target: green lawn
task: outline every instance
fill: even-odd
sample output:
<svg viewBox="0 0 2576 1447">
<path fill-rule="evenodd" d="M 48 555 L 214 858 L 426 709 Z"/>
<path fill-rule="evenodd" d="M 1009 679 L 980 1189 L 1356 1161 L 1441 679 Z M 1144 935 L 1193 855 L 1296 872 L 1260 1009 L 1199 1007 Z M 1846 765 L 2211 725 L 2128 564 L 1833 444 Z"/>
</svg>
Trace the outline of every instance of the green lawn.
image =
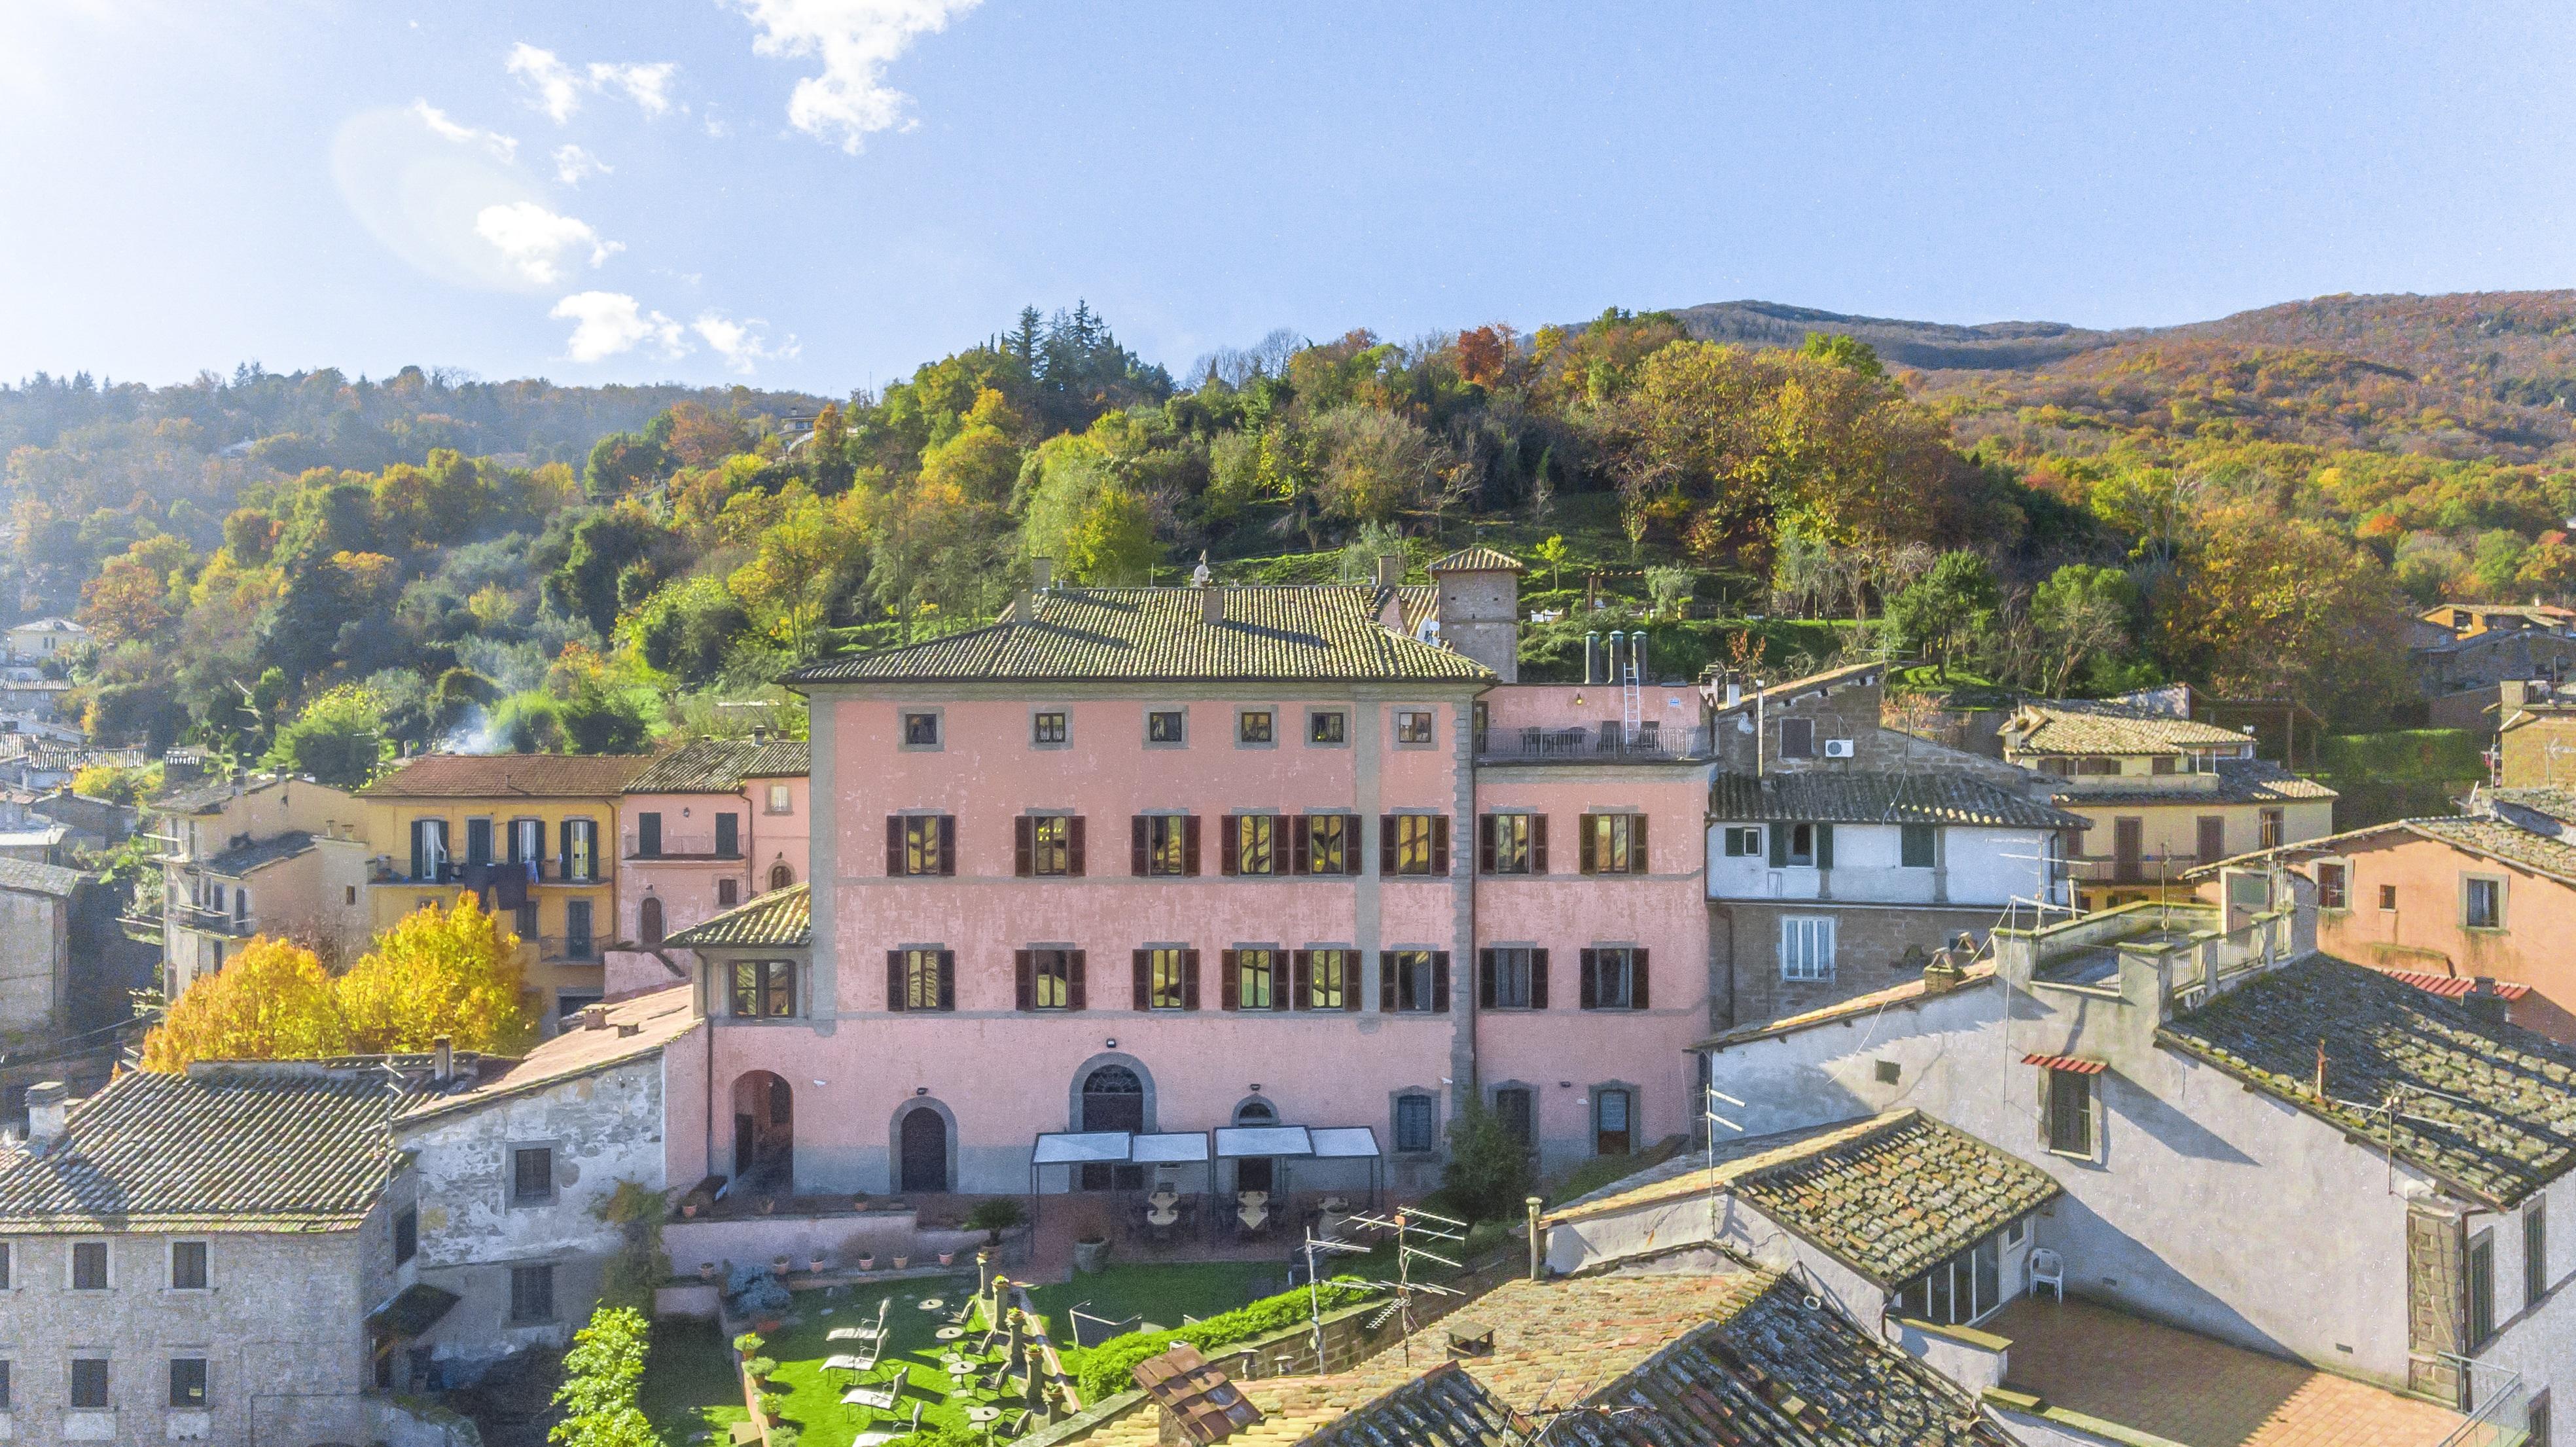
<svg viewBox="0 0 2576 1447">
<path fill-rule="evenodd" d="M 708 1321 L 672 1320 L 655 1324 L 639 1403 L 660 1437 L 672 1447 L 683 1447 L 704 1432 L 721 1444 L 731 1423 L 746 1420 L 747 1414 L 730 1363 L 733 1353 L 719 1339 L 716 1324 Z"/>
<path fill-rule="evenodd" d="M 1050 1337 L 1063 1349 L 1074 1345 L 1069 1312 L 1077 1307 L 1087 1315 L 1120 1322 L 1139 1317 L 1159 1328 L 1178 1328 L 1187 1320 L 1204 1319 L 1285 1289 L 1288 1271 L 1282 1262 L 1115 1263 L 1102 1273 L 1076 1276 L 1069 1283 L 1030 1288 L 1031 1299 L 1048 1321 Z"/>
<path fill-rule="evenodd" d="M 951 1347 L 934 1336 L 963 1297 L 946 1283 L 891 1291 L 884 1288 L 850 1287 L 796 1293 L 793 1309 L 796 1320 L 768 1339 L 762 1351 L 780 1363 L 772 1387 L 787 1398 L 781 1417 L 799 1430 L 801 1447 L 847 1447 L 858 1433 L 883 1424 L 879 1414 L 838 1401 L 849 1380 L 846 1373 L 825 1374 L 822 1360 L 851 1348 L 825 1339 L 830 1328 L 873 1321 L 879 1299 L 893 1297 L 887 1320 L 893 1333 L 879 1369 L 866 1380 L 881 1384 L 898 1362 L 905 1370 L 898 1415 L 909 1421 L 912 1402 L 922 1402 L 924 1428 L 969 1428 L 966 1407 L 994 1400 L 988 1396 L 950 1397 L 950 1379 L 938 1361 Z M 667 1323 L 657 1329 L 642 1396 L 645 1412 L 668 1443 L 683 1447 L 699 1432 L 711 1432 L 720 1443 L 726 1426 L 747 1416 L 729 1374 L 730 1344 L 717 1339 L 715 1327 L 705 1323 Z M 916 1304 L 926 1296 L 941 1299 L 944 1309 L 924 1312 Z M 993 1403 L 1016 1411 L 1016 1403 Z"/>
</svg>

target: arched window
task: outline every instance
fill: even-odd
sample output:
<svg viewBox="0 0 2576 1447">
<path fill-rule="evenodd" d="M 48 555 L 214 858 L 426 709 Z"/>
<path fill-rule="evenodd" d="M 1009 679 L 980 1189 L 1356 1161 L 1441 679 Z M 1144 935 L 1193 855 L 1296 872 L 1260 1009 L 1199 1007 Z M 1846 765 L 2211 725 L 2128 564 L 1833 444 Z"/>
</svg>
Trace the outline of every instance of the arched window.
<svg viewBox="0 0 2576 1447">
<path fill-rule="evenodd" d="M 790 887 L 794 882 L 793 870 L 787 863 L 781 861 L 773 864 L 768 874 L 768 888 L 773 891 Z"/>
<path fill-rule="evenodd" d="M 649 945 L 661 943 L 665 935 L 664 911 L 662 903 L 657 897 L 647 896 L 641 901 L 639 912 L 639 931 L 642 942 Z"/>
<path fill-rule="evenodd" d="M 1240 1103 L 1235 1110 L 1235 1124 L 1242 1126 L 1267 1126 L 1277 1124 L 1278 1116 L 1275 1108 L 1267 1099 L 1253 1098 Z"/>
</svg>

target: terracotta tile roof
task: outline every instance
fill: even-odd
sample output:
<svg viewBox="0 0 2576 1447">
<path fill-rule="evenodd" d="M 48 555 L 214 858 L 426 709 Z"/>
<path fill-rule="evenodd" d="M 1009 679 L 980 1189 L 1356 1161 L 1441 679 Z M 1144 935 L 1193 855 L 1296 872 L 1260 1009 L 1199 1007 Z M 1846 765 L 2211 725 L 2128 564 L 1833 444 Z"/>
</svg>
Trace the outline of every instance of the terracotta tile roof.
<svg viewBox="0 0 2576 1447">
<path fill-rule="evenodd" d="M 527 1093 L 655 1054 L 697 1026 L 689 985 L 677 984 L 602 1006 L 607 1026 L 593 1030 L 574 1023 L 495 1074 L 487 1071 L 470 1089 L 422 1098 L 395 1120 L 396 1130 Z"/>
<path fill-rule="evenodd" d="M 378 1062 L 203 1063 L 184 1074 L 128 1072 L 70 1108 L 65 1135 L 40 1157 L 21 1145 L 0 1146 L 0 1229 L 228 1230 L 301 1231 L 347 1229 L 358 1225 L 400 1167 L 386 1124 L 419 1094 L 416 1087 Z"/>
<path fill-rule="evenodd" d="M 1773 1020 L 1738 1026 L 1696 1043 L 1692 1050 L 1720 1049 L 1747 1042 L 1792 1033 L 1895 1006 L 1917 1004 L 1923 999 L 1982 984 L 1994 976 L 1994 967 L 1990 958 L 1972 963 L 1963 970 L 1961 983 L 1950 990 L 1927 990 L 1922 979 L 1909 980 L 1889 988 L 1829 1004 L 1810 1011 Z"/>
<path fill-rule="evenodd" d="M 2366 968 L 2314 954 L 2260 976 L 2158 1029 L 2158 1042 L 2204 1061 L 2414 1166 L 2464 1196 L 2506 1209 L 2576 1165 L 2576 1048 L 2511 1025 L 2490 1024 L 2471 1009 Z M 2314 1093 L 2320 1043 L 2326 1057 L 2325 1100 Z"/>
<path fill-rule="evenodd" d="M 2298 776 L 2266 760 L 2218 760 L 2216 771 L 2218 786 L 2213 790 L 2087 784 L 2081 778 L 2054 787 L 2053 796 L 2059 803 L 2134 803 L 2142 805 L 2202 805 L 2216 803 L 2268 803 L 2333 800 L 2339 792 L 2322 783 Z"/>
<path fill-rule="evenodd" d="M 733 793 L 747 777 L 801 777 L 809 774 L 809 744 L 803 740 L 709 739 L 694 741 L 659 757 L 623 787 L 626 794 L 667 793 Z"/>
<path fill-rule="evenodd" d="M 1970 776 L 1951 774 L 1852 773 L 1807 771 L 1759 776 L 1723 772 L 1712 779 L 1709 812 L 1710 822 L 1920 823 L 2081 830 L 2086 820 Z"/>
<path fill-rule="evenodd" d="M 852 682 L 1058 681 L 1400 681 L 1476 683 L 1493 681 L 1492 671 L 1461 655 L 1397 634 L 1377 622 L 1386 590 L 1358 585 L 1226 587 L 1224 622 L 1205 623 L 1203 590 L 1192 588 L 1056 589 L 1037 595 L 1035 620 L 1007 621 L 924 643 L 818 662 L 786 676 L 792 686 Z"/>
<path fill-rule="evenodd" d="M 297 856 L 315 847 L 308 831 L 289 831 L 266 840 L 257 840 L 228 849 L 199 861 L 198 867 L 205 872 L 229 878 L 239 878 L 264 866 Z"/>
<path fill-rule="evenodd" d="M 2382 969 L 2381 973 L 2401 982 L 2444 998 L 2456 1000 L 2465 997 L 2475 990 L 2477 982 L 2473 977 L 2453 976 L 2424 971 Z M 2507 1001 L 2519 1000 L 2529 995 L 2530 985 L 2499 980 L 2492 983 L 2495 996 Z"/>
<path fill-rule="evenodd" d="M 1525 572 L 1525 567 L 1520 561 L 1491 547 L 1476 545 L 1452 553 L 1429 565 L 1428 571 L 1434 573 L 1449 571 L 1494 571 Z"/>
<path fill-rule="evenodd" d="M 1612 1190 L 1549 1215 L 1549 1222 L 1581 1220 L 1671 1198 L 1716 1192 L 1738 1198 L 1782 1227 L 1885 1287 L 1895 1287 L 2054 1198 L 2061 1189 L 2047 1173 L 1909 1108 L 1779 1139 L 1762 1149 L 1692 1171 L 1650 1173 L 1659 1178 L 1631 1190 Z"/>
<path fill-rule="evenodd" d="M 2462 850 L 2523 867 L 2563 881 L 2576 882 L 2576 843 L 2536 832 L 2498 818 L 2473 816 L 2419 818 L 2405 821 L 2404 827 L 2415 833 L 2454 845 Z"/>
<path fill-rule="evenodd" d="M 60 898 L 70 898 L 87 876 L 76 870 L 0 856 L 0 890 L 42 894 Z"/>
<path fill-rule="evenodd" d="M 592 798 L 617 796 L 630 780 L 655 762 L 651 755 L 431 754 L 417 757 L 355 792 L 363 798 Z"/>
<path fill-rule="evenodd" d="M 2056 700 L 2024 704 L 2004 727 L 2007 747 L 2014 751 L 2063 754 L 2179 754 L 2191 748 L 2239 747 L 2253 741 L 2250 734 L 2142 708 L 2105 701 Z"/>
<path fill-rule="evenodd" d="M 726 947 L 762 947 L 801 948 L 810 945 L 810 884 L 799 884 L 767 893 L 664 939 L 664 946 L 683 948 Z"/>
<path fill-rule="evenodd" d="M 2561 823 L 2576 824 L 2576 789 L 2534 786 L 2530 787 L 2496 788 L 2483 791 L 2485 796 L 2496 803 L 2527 811 Z"/>
</svg>

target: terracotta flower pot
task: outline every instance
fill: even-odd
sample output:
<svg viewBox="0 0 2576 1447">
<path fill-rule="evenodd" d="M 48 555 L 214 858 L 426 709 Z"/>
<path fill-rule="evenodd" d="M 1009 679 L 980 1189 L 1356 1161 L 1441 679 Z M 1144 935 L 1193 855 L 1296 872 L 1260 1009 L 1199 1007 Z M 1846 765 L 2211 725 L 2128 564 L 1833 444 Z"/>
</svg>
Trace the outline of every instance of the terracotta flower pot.
<svg viewBox="0 0 2576 1447">
<path fill-rule="evenodd" d="M 956 1254 L 955 1250 L 943 1250 L 938 1253 L 938 1263 L 944 1267 L 953 1265 Z"/>
<path fill-rule="evenodd" d="M 818 1254 L 810 1258 L 810 1269 L 816 1274 L 820 1274 L 826 1271 L 828 1267 L 828 1261 L 826 1257 Z"/>
<path fill-rule="evenodd" d="M 698 1280 L 703 1281 L 712 1281 L 716 1279 L 716 1264 L 711 1261 L 700 1261 L 698 1265 Z"/>
<path fill-rule="evenodd" d="M 783 1254 L 773 1258 L 772 1267 L 775 1274 L 783 1278 L 788 1274 L 791 1266 L 790 1258 Z"/>
<path fill-rule="evenodd" d="M 892 1257 L 892 1266 L 894 1270 L 900 1271 L 908 1268 L 909 1256 L 899 1254 Z"/>
<path fill-rule="evenodd" d="M 685 1218 L 694 1218 L 699 1208 L 696 1202 L 684 1202 L 681 1209 Z"/>
<path fill-rule="evenodd" d="M 875 1258 L 874 1253 L 862 1252 L 857 1259 L 858 1268 L 862 1271 L 872 1271 L 875 1267 Z"/>
</svg>

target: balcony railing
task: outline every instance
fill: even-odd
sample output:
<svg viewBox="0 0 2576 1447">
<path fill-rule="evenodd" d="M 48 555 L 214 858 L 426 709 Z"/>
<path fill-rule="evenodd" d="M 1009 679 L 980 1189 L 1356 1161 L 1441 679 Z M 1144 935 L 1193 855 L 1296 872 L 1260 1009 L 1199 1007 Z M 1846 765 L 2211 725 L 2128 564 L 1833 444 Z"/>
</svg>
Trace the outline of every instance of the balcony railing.
<svg viewBox="0 0 2576 1447">
<path fill-rule="evenodd" d="M 540 960 L 580 963 L 597 963 L 601 957 L 601 940 L 595 936 L 540 936 L 535 940 Z"/>
<path fill-rule="evenodd" d="M 744 856 L 738 836 L 730 841 L 722 841 L 712 834 L 679 834 L 667 830 L 650 842 L 635 833 L 624 834 L 621 839 L 621 855 L 628 859 L 717 859 L 738 860 Z"/>
<path fill-rule="evenodd" d="M 370 883 L 408 886 L 449 885 L 464 888 L 482 888 L 492 884 L 501 873 L 515 871 L 532 883 L 559 884 L 597 884 L 607 882 L 595 862 L 588 873 L 567 875 L 559 858 L 550 857 L 540 861 L 516 863 L 470 864 L 449 860 L 429 868 L 426 873 L 413 873 L 409 861 L 398 858 L 371 866 Z"/>
<path fill-rule="evenodd" d="M 165 909 L 164 919 L 168 925 L 200 933 L 223 935 L 234 938 L 247 938 L 257 933 L 256 919 L 252 916 L 233 914 L 187 905 L 179 905 Z"/>
<path fill-rule="evenodd" d="M 1686 761 L 1706 759 L 1712 756 L 1711 731 L 1698 727 L 1665 728 L 1656 722 L 1645 722 L 1631 731 L 1616 723 L 1593 726 L 1491 726 L 1477 734 L 1476 749 L 1479 761 L 1505 763 L 1539 762 Z"/>
</svg>

